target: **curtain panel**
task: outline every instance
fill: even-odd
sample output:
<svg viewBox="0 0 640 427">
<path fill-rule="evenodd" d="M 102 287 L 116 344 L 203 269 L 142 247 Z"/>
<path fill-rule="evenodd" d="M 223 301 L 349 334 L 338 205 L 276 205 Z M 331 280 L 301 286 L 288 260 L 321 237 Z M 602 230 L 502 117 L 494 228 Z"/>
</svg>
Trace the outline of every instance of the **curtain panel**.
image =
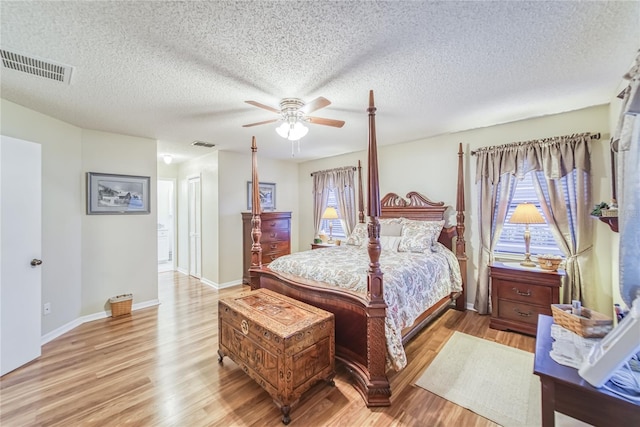
<svg viewBox="0 0 640 427">
<path fill-rule="evenodd" d="M 327 206 L 330 191 L 334 192 L 338 206 L 337 206 L 345 232 L 349 235 L 355 226 L 356 220 L 355 193 L 355 168 L 350 166 L 333 169 L 313 172 L 314 219 L 315 235 L 319 234 L 322 220 L 322 215 Z"/>
<path fill-rule="evenodd" d="M 640 51 L 631 70 L 624 77 L 630 82 L 624 92 L 621 113 L 614 136 L 613 146 L 617 148 L 618 180 L 617 178 L 620 232 L 620 262 L 619 266 L 620 292 L 625 303 L 630 309 L 634 300 L 640 305 L 640 264 L 638 258 L 640 251 L 640 200 L 640 135 L 640 118 L 637 106 L 632 110 L 631 106 L 639 103 L 640 95 Z"/>
<path fill-rule="evenodd" d="M 591 199 L 590 190 L 591 186 L 590 175 L 591 168 L 590 133 L 585 133 L 481 148 L 476 153 L 476 182 L 479 187 L 480 235 L 479 271 L 474 308 L 481 314 L 491 313 L 489 277 L 489 266 L 493 260 L 493 253 L 501 232 L 517 183 L 527 173 L 535 171 L 537 179 L 534 183 L 542 208 L 555 239 L 566 258 L 566 275 L 563 285 L 562 302 L 568 302 L 572 299 L 581 299 L 585 305 L 589 304 L 588 292 L 590 272 L 588 262 L 592 249 L 592 223 L 589 216 Z M 574 171 L 579 171 L 578 178 L 572 176 Z M 544 195 L 543 187 L 547 189 L 548 197 Z"/>
</svg>

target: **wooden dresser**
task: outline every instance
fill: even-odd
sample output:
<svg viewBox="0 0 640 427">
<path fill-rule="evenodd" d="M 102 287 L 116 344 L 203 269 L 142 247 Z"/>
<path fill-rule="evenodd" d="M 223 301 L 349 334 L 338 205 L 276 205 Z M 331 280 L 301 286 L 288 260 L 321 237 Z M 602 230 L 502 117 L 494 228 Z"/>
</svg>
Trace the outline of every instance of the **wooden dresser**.
<svg viewBox="0 0 640 427">
<path fill-rule="evenodd" d="M 335 374 L 335 327 L 333 314 L 266 289 L 259 289 L 254 291 L 244 293 L 237 297 L 222 299 L 218 303 L 219 326 L 219 363 L 227 356 L 240 366 L 245 372 L 270 394 L 276 404 L 281 410 L 283 423 L 288 424 L 290 420 L 290 410 L 298 401 L 301 395 L 319 381 L 324 380 L 334 386 L 333 378 Z"/>
<path fill-rule="evenodd" d="M 495 262 L 490 266 L 492 311 L 491 316 L 490 327 L 495 329 L 516 331 L 536 336 L 538 314 L 552 315 L 551 304 L 559 304 L 559 289 L 565 274 L 563 270 L 555 271 L 549 271 L 536 267 L 521 267 L 518 262 L 508 263 Z"/>
<path fill-rule="evenodd" d="M 262 234 L 261 236 L 262 256 L 262 264 L 266 265 L 280 256 L 290 254 L 291 250 L 290 244 L 291 224 L 291 212 L 264 212 L 260 214 Z M 242 212 L 243 228 L 243 283 L 249 284 L 249 269 L 251 265 L 252 227 L 251 221 L 253 215 L 249 212 Z"/>
</svg>

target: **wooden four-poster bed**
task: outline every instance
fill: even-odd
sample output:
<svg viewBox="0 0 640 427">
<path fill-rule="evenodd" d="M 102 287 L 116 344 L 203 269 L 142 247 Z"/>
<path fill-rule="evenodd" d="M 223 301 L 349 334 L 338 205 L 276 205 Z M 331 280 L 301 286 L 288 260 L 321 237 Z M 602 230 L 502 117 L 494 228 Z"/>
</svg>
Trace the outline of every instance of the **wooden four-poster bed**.
<svg viewBox="0 0 640 427">
<path fill-rule="evenodd" d="M 391 388 L 386 372 L 388 355 L 385 328 L 387 312 L 381 266 L 380 220 L 388 218 L 406 218 L 410 220 L 431 221 L 443 221 L 447 207 L 441 202 L 433 202 L 416 192 L 409 193 L 406 200 L 393 193 L 388 194 L 381 201 L 379 194 L 377 150 L 373 91 L 370 91 L 368 113 L 369 118 L 367 210 L 369 221 L 366 227 L 368 235 L 368 269 L 366 275 L 366 292 L 354 292 L 290 274 L 274 271 L 262 264 L 260 201 L 258 186 L 253 186 L 252 201 L 252 245 L 250 283 L 252 289 L 266 288 L 333 313 L 335 317 L 335 332 L 336 358 L 347 366 L 353 376 L 355 386 L 362 396 L 367 406 L 390 406 Z M 442 228 L 438 241 L 454 253 L 461 272 L 461 290 L 449 293 L 419 315 L 413 324 L 402 329 L 402 345 L 419 332 L 431 319 L 452 305 L 459 310 L 465 310 L 466 261 L 464 233 L 463 151 L 460 143 L 458 154 L 458 175 L 456 205 L 456 226 Z M 252 141 L 252 181 L 259 182 L 255 136 Z M 362 180 L 360 178 L 360 223 L 364 223 Z M 322 252 L 326 248 L 311 252 Z"/>
</svg>

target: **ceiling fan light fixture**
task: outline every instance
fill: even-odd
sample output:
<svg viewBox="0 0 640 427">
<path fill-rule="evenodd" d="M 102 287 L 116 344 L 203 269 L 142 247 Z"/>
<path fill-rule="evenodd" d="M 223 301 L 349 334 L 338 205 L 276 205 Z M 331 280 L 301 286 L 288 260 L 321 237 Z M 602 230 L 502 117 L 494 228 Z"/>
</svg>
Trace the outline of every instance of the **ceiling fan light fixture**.
<svg viewBox="0 0 640 427">
<path fill-rule="evenodd" d="M 290 129 L 290 127 L 289 123 L 285 122 L 284 121 L 281 125 L 276 128 L 276 132 L 282 137 L 284 138 L 288 138 Z"/>
<path fill-rule="evenodd" d="M 163 159 L 164 163 L 168 165 L 172 163 L 173 159 L 173 156 L 169 154 L 165 154 L 163 157 Z"/>
<path fill-rule="evenodd" d="M 289 136 L 288 134 L 288 139 L 292 141 L 299 140 L 303 137 L 308 133 L 308 128 L 298 121 L 290 129 Z"/>
</svg>

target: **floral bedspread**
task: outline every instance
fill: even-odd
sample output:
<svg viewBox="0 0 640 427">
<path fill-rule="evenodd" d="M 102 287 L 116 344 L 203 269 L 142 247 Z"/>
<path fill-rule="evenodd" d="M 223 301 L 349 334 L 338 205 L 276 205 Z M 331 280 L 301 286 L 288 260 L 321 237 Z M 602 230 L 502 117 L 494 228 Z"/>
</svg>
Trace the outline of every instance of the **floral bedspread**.
<svg viewBox="0 0 640 427">
<path fill-rule="evenodd" d="M 384 277 L 384 299 L 388 307 L 385 328 L 389 361 L 392 367 L 397 370 L 404 368 L 407 363 L 401 335 L 402 329 L 413 324 L 419 315 L 438 301 L 452 292 L 462 290 L 462 281 L 458 262 L 455 255 L 438 242 L 426 253 L 399 252 L 383 249 L 380 259 L 380 264 Z M 269 264 L 269 269 L 282 273 L 286 273 L 329 284 L 363 294 L 367 292 L 367 274 L 369 259 L 366 247 L 356 247 L 347 245 L 300 252 L 278 258 Z"/>
</svg>

